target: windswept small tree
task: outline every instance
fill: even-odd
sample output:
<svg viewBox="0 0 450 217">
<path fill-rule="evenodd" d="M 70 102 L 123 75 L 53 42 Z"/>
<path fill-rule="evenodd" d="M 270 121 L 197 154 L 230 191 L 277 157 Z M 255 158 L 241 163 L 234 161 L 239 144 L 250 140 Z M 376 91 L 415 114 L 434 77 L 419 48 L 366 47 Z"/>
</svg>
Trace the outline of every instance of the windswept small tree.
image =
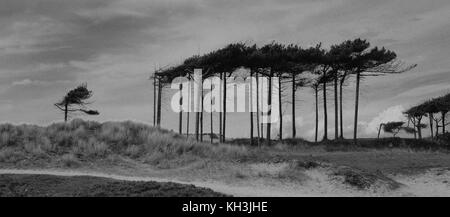
<svg viewBox="0 0 450 217">
<path fill-rule="evenodd" d="M 83 83 L 76 88 L 69 91 L 60 102 L 54 104 L 57 108 L 64 112 L 64 121 L 67 122 L 70 113 L 81 112 L 88 115 L 99 115 L 99 112 L 95 110 L 89 110 L 85 107 L 90 103 L 86 101 L 91 97 L 92 97 L 92 91 L 88 90 L 87 88 L 87 84 Z"/>
<path fill-rule="evenodd" d="M 390 122 L 383 124 L 382 125 L 383 131 L 386 133 L 391 133 L 395 139 L 396 135 L 400 132 L 400 130 L 404 129 L 403 124 L 404 126 L 405 122 L 401 121 L 397 122 Z"/>
</svg>

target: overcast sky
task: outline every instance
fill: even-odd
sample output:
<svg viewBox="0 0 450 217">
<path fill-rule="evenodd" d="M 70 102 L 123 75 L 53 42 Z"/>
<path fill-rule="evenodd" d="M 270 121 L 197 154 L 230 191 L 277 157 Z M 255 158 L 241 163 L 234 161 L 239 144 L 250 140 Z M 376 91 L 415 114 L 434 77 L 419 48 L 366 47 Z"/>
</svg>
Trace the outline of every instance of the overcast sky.
<svg viewBox="0 0 450 217">
<path fill-rule="evenodd" d="M 131 120 L 152 123 L 152 87 L 148 77 L 155 67 L 175 64 L 194 54 L 201 54 L 234 42 L 243 42 L 263 44 L 273 40 L 284 43 L 297 43 L 305 47 L 321 42 L 326 46 L 346 40 L 360 37 L 368 39 L 374 46 L 384 46 L 397 52 L 399 58 L 408 63 L 415 63 L 419 66 L 406 74 L 365 79 L 362 87 L 360 111 L 361 136 L 373 135 L 380 120 L 401 119 L 401 111 L 428 98 L 444 94 L 450 90 L 450 0 L 280 0 L 276 1 L 260 0 L 156 0 L 0 0 L 0 122 L 46 124 L 62 120 L 63 116 L 52 104 L 61 99 L 66 91 L 83 82 L 88 82 L 88 87 L 94 91 L 93 105 L 102 115 L 88 118 L 99 121 L 114 120 Z M 311 138 L 313 126 L 311 89 L 303 89 L 299 95 L 298 124 L 301 136 Z M 345 124 L 350 130 L 354 86 L 346 87 Z M 163 127 L 177 129 L 176 115 L 168 111 L 169 99 L 168 92 L 164 99 L 167 108 L 163 112 Z M 248 126 L 228 128 L 229 137 L 248 136 Z M 244 114 L 229 114 L 229 125 L 234 126 L 249 116 Z M 290 110 L 286 109 L 286 115 L 290 115 Z M 328 106 L 333 108 L 332 100 Z M 331 117 L 330 124 L 334 123 Z"/>
</svg>

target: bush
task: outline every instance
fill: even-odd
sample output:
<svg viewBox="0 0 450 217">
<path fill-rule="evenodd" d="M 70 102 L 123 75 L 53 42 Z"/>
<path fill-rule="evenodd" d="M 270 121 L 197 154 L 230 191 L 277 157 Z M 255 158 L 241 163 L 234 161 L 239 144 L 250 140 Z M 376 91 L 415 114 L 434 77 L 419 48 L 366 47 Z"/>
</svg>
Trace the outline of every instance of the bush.
<svg viewBox="0 0 450 217">
<path fill-rule="evenodd" d="M 442 145 L 450 146 L 450 133 L 444 133 L 446 134 L 442 134 L 438 136 L 437 141 L 441 143 L 442 143 Z"/>
</svg>

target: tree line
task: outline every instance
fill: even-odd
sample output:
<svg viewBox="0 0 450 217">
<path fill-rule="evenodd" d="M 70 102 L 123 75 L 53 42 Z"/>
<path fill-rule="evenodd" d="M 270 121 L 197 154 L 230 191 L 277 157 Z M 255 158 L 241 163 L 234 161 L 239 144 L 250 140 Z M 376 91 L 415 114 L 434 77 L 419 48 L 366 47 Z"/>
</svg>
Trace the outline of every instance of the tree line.
<svg viewBox="0 0 450 217">
<path fill-rule="evenodd" d="M 278 91 L 280 109 L 283 104 L 282 91 L 286 89 L 286 84 L 291 88 L 292 118 L 292 138 L 297 137 L 296 120 L 296 94 L 302 87 L 309 87 L 314 90 L 315 108 L 315 142 L 318 142 L 318 132 L 319 94 L 323 98 L 323 124 L 324 134 L 322 140 L 326 141 L 330 139 L 328 135 L 328 117 L 327 96 L 332 92 L 335 110 L 334 140 L 344 139 L 343 94 L 343 88 L 352 76 L 355 83 L 354 116 L 353 141 L 357 143 L 360 84 L 364 77 L 385 75 L 405 72 L 415 67 L 415 65 L 405 65 L 402 61 L 398 60 L 395 52 L 385 48 L 373 47 L 366 39 L 350 40 L 325 48 L 320 43 L 315 46 L 305 48 L 295 44 L 284 44 L 273 42 L 264 46 L 250 45 L 243 43 L 234 43 L 203 55 L 195 55 L 187 59 L 177 66 L 158 70 L 153 75 L 154 83 L 154 125 L 161 126 L 161 96 L 163 87 L 171 82 L 175 77 L 185 77 L 190 81 L 194 69 L 202 69 L 202 78 L 206 79 L 213 76 L 221 77 L 221 86 L 226 87 L 228 77 L 232 76 L 234 71 L 239 68 L 248 68 L 248 76 L 267 77 L 268 81 L 268 106 L 272 105 L 272 91 Z M 250 112 L 250 140 L 253 145 L 255 138 L 258 144 L 262 138 L 270 144 L 272 128 L 270 122 L 264 126 L 260 124 L 259 104 L 257 101 L 257 112 Z M 226 104 L 227 88 L 221 88 L 222 99 L 221 105 L 224 111 L 219 112 L 219 137 L 221 142 L 225 142 L 226 128 Z M 195 135 L 198 140 L 203 140 L 203 110 L 195 113 Z M 279 114 L 279 139 L 283 140 L 283 122 L 281 108 Z M 278 90 L 272 90 L 272 80 L 273 76 L 278 77 L 279 86 Z M 179 133 L 182 134 L 182 112 L 180 112 Z M 211 136 L 213 133 L 213 117 L 211 113 Z M 254 133 L 255 116 L 256 114 L 256 137 Z M 256 78 L 257 90 L 260 84 Z M 266 133 L 264 138 L 264 131 L 262 127 L 266 127 Z M 255 99 L 259 100 L 259 90 Z M 186 131 L 189 135 L 189 122 Z M 187 119 L 189 121 L 189 111 Z"/>
<path fill-rule="evenodd" d="M 418 105 L 411 107 L 403 113 L 406 115 L 408 122 L 408 126 L 411 126 L 414 130 L 414 138 L 423 139 L 422 130 L 423 129 L 428 127 L 430 130 L 430 137 L 432 140 L 439 137 L 439 131 L 442 135 L 446 133 L 446 126 L 450 124 L 447 117 L 449 113 L 450 109 L 450 93 L 436 98 L 430 99 Z M 429 125 L 425 124 L 423 119 L 428 117 Z"/>
</svg>

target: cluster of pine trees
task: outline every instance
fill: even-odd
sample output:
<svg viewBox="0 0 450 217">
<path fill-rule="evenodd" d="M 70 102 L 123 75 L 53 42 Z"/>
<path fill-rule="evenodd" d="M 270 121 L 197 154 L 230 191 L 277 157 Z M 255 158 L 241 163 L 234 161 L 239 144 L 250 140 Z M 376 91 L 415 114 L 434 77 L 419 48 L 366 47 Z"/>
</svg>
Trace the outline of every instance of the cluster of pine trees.
<svg viewBox="0 0 450 217">
<path fill-rule="evenodd" d="M 410 108 L 404 112 L 408 119 L 408 126 L 414 127 L 414 138 L 422 139 L 422 129 L 428 127 L 429 127 L 430 131 L 431 139 L 438 138 L 440 132 L 445 135 L 446 131 L 446 126 L 450 124 L 447 118 L 450 110 L 450 93 L 443 96 L 431 99 L 420 104 Z M 428 117 L 429 126 L 426 125 L 423 120 L 424 117 Z"/>
<path fill-rule="evenodd" d="M 404 72 L 409 70 L 416 65 L 406 66 L 398 60 L 395 52 L 384 48 L 372 47 L 366 39 L 347 40 L 325 49 L 321 44 L 306 48 L 293 44 L 286 45 L 274 42 L 260 47 L 256 45 L 248 45 L 244 43 L 235 43 L 203 55 L 196 55 L 186 59 L 183 63 L 171 68 L 158 70 L 154 74 L 154 115 L 155 125 L 159 126 L 161 122 L 161 93 L 164 85 L 169 84 L 173 79 L 181 76 L 192 80 L 193 69 L 202 69 L 203 79 L 215 76 L 221 77 L 223 87 L 226 87 L 226 78 L 232 76 L 236 69 L 245 68 L 249 71 L 248 76 L 261 77 L 268 77 L 268 93 L 278 91 L 280 108 L 283 104 L 282 90 L 286 90 L 286 85 L 291 88 L 292 100 L 292 138 L 297 137 L 296 120 L 296 92 L 302 87 L 310 87 L 314 89 L 316 113 L 315 141 L 318 142 L 318 105 L 319 95 L 322 95 L 323 102 L 324 130 L 323 140 L 329 140 L 328 131 L 327 95 L 333 93 L 335 117 L 334 139 L 344 139 L 342 104 L 343 106 L 343 88 L 350 77 L 354 77 L 355 86 L 354 115 L 354 125 L 353 140 L 357 141 L 360 82 L 364 76 L 376 76 Z M 219 137 L 221 142 L 225 142 L 226 128 L 226 101 L 227 93 L 226 88 L 222 88 L 221 94 L 223 98 L 222 107 L 224 111 L 219 113 Z M 258 145 L 263 134 L 259 121 L 259 113 L 250 112 L 250 140 L 252 144 L 255 138 L 254 131 L 254 123 L 256 118 L 257 138 Z M 203 140 L 203 112 L 196 112 L 196 139 Z M 271 124 L 267 123 L 266 128 L 265 141 L 271 142 Z M 280 109 L 279 139 L 283 139 L 283 124 L 282 113 Z M 278 77 L 279 86 L 278 90 L 272 90 L 272 77 Z M 268 94 L 268 106 L 272 104 L 272 94 Z M 182 133 L 182 115 L 180 111 L 180 133 Z M 211 113 L 211 135 L 213 134 L 212 125 L 213 118 Z M 189 134 L 188 126 L 185 133 Z"/>
</svg>

